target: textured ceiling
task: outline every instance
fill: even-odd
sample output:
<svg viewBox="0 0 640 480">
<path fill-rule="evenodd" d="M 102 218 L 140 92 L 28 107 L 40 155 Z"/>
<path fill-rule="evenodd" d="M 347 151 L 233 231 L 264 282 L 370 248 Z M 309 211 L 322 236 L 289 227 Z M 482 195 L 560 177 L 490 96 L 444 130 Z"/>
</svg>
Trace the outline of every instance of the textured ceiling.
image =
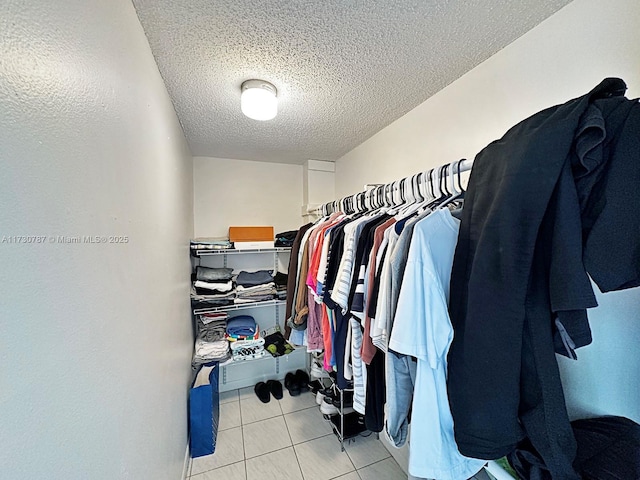
<svg viewBox="0 0 640 480">
<path fill-rule="evenodd" d="M 193 155 L 292 163 L 301 163 L 308 159 L 335 160 L 501 49 L 565 5 L 569 0 L 325 0 L 133 0 L 139 16 L 187 137 Z M 240 111 L 240 84 L 251 77 L 266 80 L 278 87 L 279 115 L 272 121 L 260 122 L 245 118 Z"/>
</svg>

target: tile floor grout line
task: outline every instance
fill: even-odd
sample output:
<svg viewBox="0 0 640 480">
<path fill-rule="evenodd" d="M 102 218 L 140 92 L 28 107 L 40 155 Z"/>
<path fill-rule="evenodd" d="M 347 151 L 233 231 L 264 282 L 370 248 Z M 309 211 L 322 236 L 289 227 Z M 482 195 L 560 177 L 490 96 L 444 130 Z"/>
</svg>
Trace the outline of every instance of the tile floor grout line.
<svg viewBox="0 0 640 480">
<path fill-rule="evenodd" d="M 354 471 L 357 471 L 357 469 L 354 462 L 353 461 L 347 450 L 346 445 L 345 446 L 343 441 L 344 450 L 345 451 L 340 453 L 345 453 L 347 457 L 352 465 L 354 469 Z"/>
<path fill-rule="evenodd" d="M 257 423 L 262 421 L 271 419 L 276 418 L 279 416 L 284 416 L 280 414 L 278 415 L 276 415 L 268 417 L 258 420 L 253 421 L 246 423 L 242 423 L 241 426 L 247 426 L 252 424 Z"/>
<path fill-rule="evenodd" d="M 258 455 L 250 457 L 251 458 L 246 458 L 245 461 L 247 460 L 251 460 L 280 451 L 288 448 L 292 448 L 293 446 L 294 445 L 290 445 L 268 452 L 262 453 Z"/>
<path fill-rule="evenodd" d="M 294 445 L 298 445 L 322 438 L 329 435 L 333 434 L 333 432 L 329 432 L 331 433 L 322 434 L 316 437 L 311 438 L 297 443 L 291 443 Z M 285 422 L 286 424 L 286 419 Z"/>
<path fill-rule="evenodd" d="M 326 434 L 310 439 L 298 443 L 292 444 L 295 446 L 302 445 L 302 444 L 317 440 L 321 438 L 323 438 L 333 434 L 333 432 Z"/>
<path fill-rule="evenodd" d="M 295 448 L 295 444 L 293 443 L 293 439 L 290 432 L 288 425 L 286 421 L 285 415 L 283 413 L 283 420 L 284 420 L 287 431 L 290 438 L 292 450 L 293 450 L 301 477 L 304 480 L 304 474 L 303 474 L 299 459 Z"/>
<path fill-rule="evenodd" d="M 391 456 L 374 462 L 368 465 L 361 468 L 362 469 L 368 468 L 374 465 L 388 460 L 391 458 L 397 465 L 397 462 L 393 456 Z M 357 469 L 356 470 L 357 472 Z"/>
<path fill-rule="evenodd" d="M 244 431 L 242 419 L 242 410 L 240 406 L 240 419 L 241 427 L 240 425 L 241 431 L 241 435 L 243 452 L 243 456 L 245 475 L 245 480 L 246 480 L 248 475 L 246 461 L 246 451 L 244 441 Z"/>
<path fill-rule="evenodd" d="M 205 473 L 209 473 L 214 472 L 223 468 L 225 468 L 241 463 L 246 463 L 243 459 L 239 461 L 233 462 L 229 464 L 217 467 L 213 469 L 204 471 L 197 474 L 195 476 L 204 475 Z M 193 476 L 190 476 L 189 478 L 190 480 Z M 245 469 L 246 471 L 246 467 L 245 465 Z"/>
<path fill-rule="evenodd" d="M 313 408 L 318 408 L 317 404 L 313 406 L 310 406 L 302 408 L 298 410 L 294 410 L 286 413 L 283 413 L 283 415 L 288 415 L 294 413 L 300 412 L 305 410 L 309 410 Z"/>
</svg>

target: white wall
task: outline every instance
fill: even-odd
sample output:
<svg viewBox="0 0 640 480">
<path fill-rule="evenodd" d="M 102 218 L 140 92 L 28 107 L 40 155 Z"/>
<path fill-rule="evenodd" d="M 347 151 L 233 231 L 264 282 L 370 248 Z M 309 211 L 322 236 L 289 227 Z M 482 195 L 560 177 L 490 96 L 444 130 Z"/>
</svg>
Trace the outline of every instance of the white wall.
<svg viewBox="0 0 640 480">
<path fill-rule="evenodd" d="M 194 157 L 194 228 L 196 237 L 228 237 L 228 226 L 244 226 L 248 225 L 267 226 L 274 226 L 275 233 L 297 229 L 302 224 L 301 209 L 303 201 L 303 166 L 295 165 L 204 157 Z"/>
<path fill-rule="evenodd" d="M 619 76 L 627 82 L 629 99 L 640 94 L 640 4 L 636 0 L 576 0 L 514 42 L 338 160 L 336 167 L 336 195 L 342 196 L 361 191 L 364 183 L 378 183 L 392 180 L 462 158 L 473 158 L 484 146 L 503 135 L 510 127 L 539 110 L 584 94 L 608 76 Z"/>
<path fill-rule="evenodd" d="M 0 5 L 0 449 L 0 479 L 178 479 L 182 472 L 187 438 L 186 405 L 192 343 L 188 299 L 189 270 L 188 241 L 193 232 L 191 158 L 178 120 L 130 0 L 37 0 L 30 2 L 7 0 Z M 125 244 L 63 244 L 56 236 L 128 236 Z M 17 235 L 45 236 L 43 244 L 8 243 L 7 237 Z"/>
<path fill-rule="evenodd" d="M 576 0 L 550 18 L 340 159 L 336 165 L 336 195 L 343 196 L 360 191 L 364 183 L 386 182 L 462 158 L 471 158 L 492 140 L 499 138 L 514 124 L 540 110 L 586 93 L 605 77 L 620 76 L 629 86 L 627 96 L 632 99 L 640 94 L 640 5 L 636 0 Z M 640 288 L 629 291 L 598 296 L 601 307 L 590 311 L 594 343 L 578 351 L 579 361 L 560 361 L 571 416 L 590 414 L 612 414 L 625 415 L 640 423 L 640 356 L 637 352 L 640 341 Z"/>
</svg>

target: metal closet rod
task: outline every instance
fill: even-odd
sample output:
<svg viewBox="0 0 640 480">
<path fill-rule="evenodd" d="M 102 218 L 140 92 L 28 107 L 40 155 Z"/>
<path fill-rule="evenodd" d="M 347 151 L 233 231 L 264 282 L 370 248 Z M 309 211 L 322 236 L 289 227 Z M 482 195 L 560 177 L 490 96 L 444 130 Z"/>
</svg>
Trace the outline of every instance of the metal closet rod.
<svg viewBox="0 0 640 480">
<path fill-rule="evenodd" d="M 447 176 L 454 174 L 459 174 L 471 170 L 473 165 L 473 159 L 463 159 L 458 161 L 436 167 L 426 171 L 417 173 L 389 183 L 384 184 L 376 183 L 365 184 L 363 191 L 329 202 L 320 205 L 313 210 L 313 213 L 321 213 L 326 211 L 330 208 L 335 209 L 336 206 L 343 205 L 347 199 L 354 199 L 361 194 L 365 196 L 373 191 L 381 190 L 385 197 L 389 193 L 392 195 L 400 186 L 408 182 L 412 182 L 420 175 L 424 178 L 432 178 L 437 181 L 441 181 L 441 176 L 443 172 L 447 172 Z"/>
</svg>

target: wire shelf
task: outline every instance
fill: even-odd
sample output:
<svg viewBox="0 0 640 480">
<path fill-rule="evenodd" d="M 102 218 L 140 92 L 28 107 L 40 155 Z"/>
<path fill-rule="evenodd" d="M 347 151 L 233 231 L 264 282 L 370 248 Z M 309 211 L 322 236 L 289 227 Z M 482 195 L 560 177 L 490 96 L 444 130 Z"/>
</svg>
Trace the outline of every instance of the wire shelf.
<svg viewBox="0 0 640 480">
<path fill-rule="evenodd" d="M 241 254 L 264 253 L 288 253 L 291 251 L 291 247 L 274 247 L 272 248 L 242 249 L 241 250 L 233 249 L 205 250 L 191 250 L 193 256 L 199 257 L 204 256 L 234 255 Z"/>
<path fill-rule="evenodd" d="M 232 311 L 250 308 L 255 308 L 271 306 L 277 306 L 286 304 L 286 300 L 279 300 L 276 299 L 272 300 L 267 300 L 260 302 L 248 303 L 236 304 L 224 306 L 195 308 L 193 311 L 194 315 L 209 313 L 214 313 L 221 312 Z"/>
</svg>

